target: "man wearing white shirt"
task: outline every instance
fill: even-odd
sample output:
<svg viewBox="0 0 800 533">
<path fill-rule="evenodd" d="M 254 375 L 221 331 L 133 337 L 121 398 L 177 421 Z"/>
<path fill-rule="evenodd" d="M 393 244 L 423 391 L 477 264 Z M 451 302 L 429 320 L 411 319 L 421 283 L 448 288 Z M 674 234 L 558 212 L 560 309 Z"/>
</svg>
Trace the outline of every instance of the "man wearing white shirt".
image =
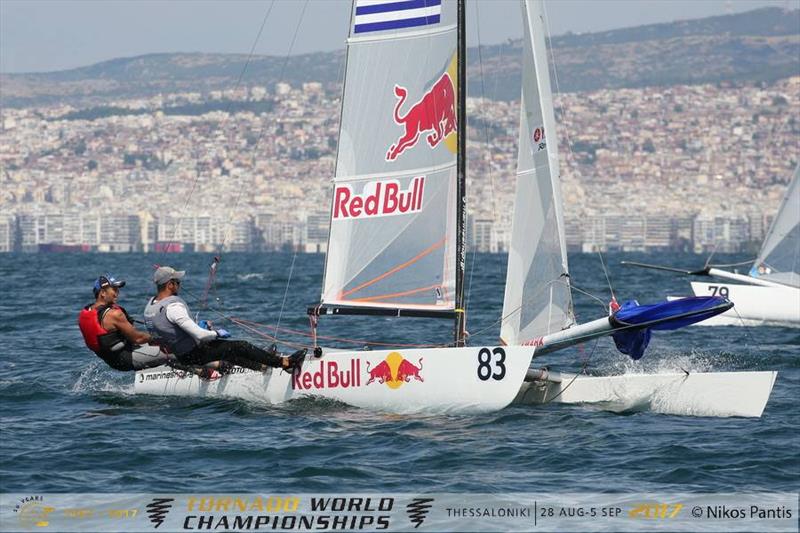
<svg viewBox="0 0 800 533">
<path fill-rule="evenodd" d="M 154 342 L 173 353 L 181 364 L 202 366 L 218 361 L 223 361 L 257 371 L 264 371 L 271 367 L 293 370 L 301 368 L 306 350 L 301 350 L 288 357 L 278 355 L 274 346 L 268 351 L 257 347 L 247 342 L 224 340 L 231 336 L 226 330 L 220 328 L 215 330 L 205 329 L 191 319 L 188 306 L 178 294 L 185 271 L 177 271 L 171 267 L 162 266 L 155 271 L 153 279 L 157 287 L 157 295 L 148 302 L 144 312 L 145 324 Z"/>
</svg>

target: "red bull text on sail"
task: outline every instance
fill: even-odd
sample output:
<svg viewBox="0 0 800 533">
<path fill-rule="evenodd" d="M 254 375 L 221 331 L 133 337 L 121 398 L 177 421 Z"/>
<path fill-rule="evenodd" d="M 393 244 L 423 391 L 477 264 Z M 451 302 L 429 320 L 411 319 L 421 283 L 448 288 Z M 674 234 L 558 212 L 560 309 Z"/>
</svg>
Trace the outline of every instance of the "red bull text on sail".
<svg viewBox="0 0 800 533">
<path fill-rule="evenodd" d="M 422 207 L 425 182 L 425 176 L 419 176 L 412 179 L 407 190 L 402 190 L 397 180 L 376 181 L 365 184 L 362 194 L 354 194 L 350 185 L 341 185 L 336 187 L 334 194 L 333 219 L 349 219 L 401 215 L 420 211 Z"/>
</svg>

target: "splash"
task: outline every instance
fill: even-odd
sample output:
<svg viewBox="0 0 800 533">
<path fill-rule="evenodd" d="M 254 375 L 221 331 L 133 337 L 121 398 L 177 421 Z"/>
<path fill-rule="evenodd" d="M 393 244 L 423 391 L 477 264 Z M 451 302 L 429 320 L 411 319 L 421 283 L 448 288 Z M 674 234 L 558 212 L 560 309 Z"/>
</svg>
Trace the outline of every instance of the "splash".
<svg viewBox="0 0 800 533">
<path fill-rule="evenodd" d="M 132 382 L 127 375 L 123 377 L 115 373 L 108 371 L 104 364 L 98 361 L 92 363 L 82 371 L 70 389 L 72 393 L 79 394 L 93 393 L 97 392 L 119 394 L 128 396 L 134 393 Z"/>
<path fill-rule="evenodd" d="M 261 280 L 265 279 L 265 274 L 261 273 L 247 273 L 243 274 L 237 274 L 237 280 L 242 281 L 249 281 L 254 279 Z"/>
</svg>

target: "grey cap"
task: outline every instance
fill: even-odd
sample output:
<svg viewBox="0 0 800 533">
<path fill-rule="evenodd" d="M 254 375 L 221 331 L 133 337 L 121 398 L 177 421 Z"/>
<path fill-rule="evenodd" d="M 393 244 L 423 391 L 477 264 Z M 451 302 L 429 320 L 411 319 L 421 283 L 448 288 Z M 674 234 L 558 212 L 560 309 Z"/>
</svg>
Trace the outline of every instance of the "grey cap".
<svg viewBox="0 0 800 533">
<path fill-rule="evenodd" d="M 173 268 L 168 266 L 160 266 L 155 272 L 153 276 L 154 283 L 157 285 L 163 285 L 173 279 L 178 280 L 182 279 L 185 275 L 185 271 L 177 271 Z"/>
</svg>

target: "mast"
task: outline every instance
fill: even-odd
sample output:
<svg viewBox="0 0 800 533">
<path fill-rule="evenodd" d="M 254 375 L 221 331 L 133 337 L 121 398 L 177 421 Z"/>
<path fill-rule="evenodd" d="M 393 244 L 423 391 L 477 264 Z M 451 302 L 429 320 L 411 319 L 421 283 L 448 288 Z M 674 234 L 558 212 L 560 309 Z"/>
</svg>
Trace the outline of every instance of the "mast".
<svg viewBox="0 0 800 533">
<path fill-rule="evenodd" d="M 455 309 L 455 330 L 454 334 L 456 347 L 465 345 L 464 277 L 466 251 L 465 242 L 466 220 L 466 115 L 466 47 L 465 0 L 458 0 L 457 17 L 457 170 L 456 199 L 457 203 L 456 250 Z"/>
</svg>

